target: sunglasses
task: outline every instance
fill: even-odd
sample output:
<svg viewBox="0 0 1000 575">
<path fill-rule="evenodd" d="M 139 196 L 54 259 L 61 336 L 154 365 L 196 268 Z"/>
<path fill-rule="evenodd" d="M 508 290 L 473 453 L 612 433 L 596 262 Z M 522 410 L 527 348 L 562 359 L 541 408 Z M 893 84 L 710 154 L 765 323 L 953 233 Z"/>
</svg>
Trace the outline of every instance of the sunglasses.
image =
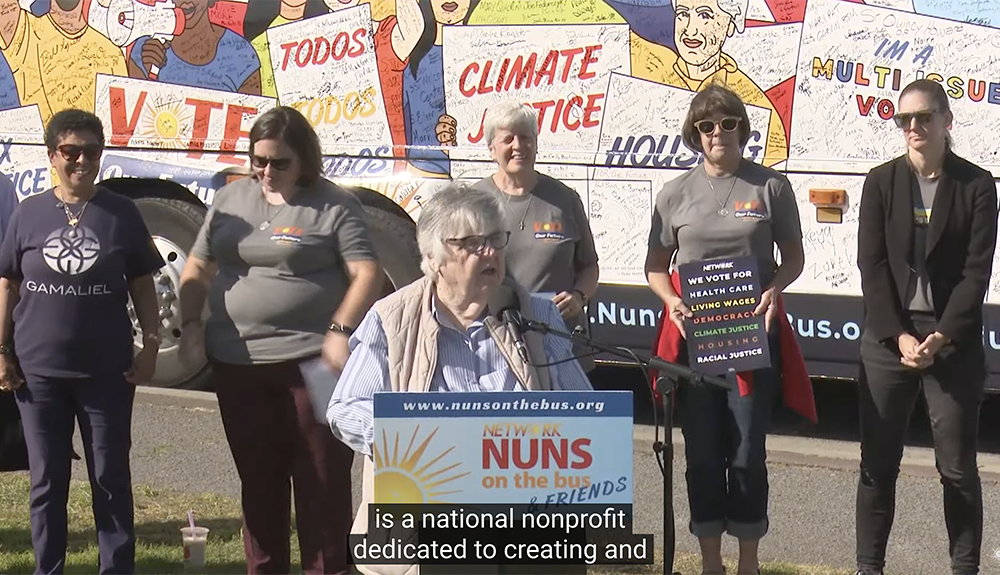
<svg viewBox="0 0 1000 575">
<path fill-rule="evenodd" d="M 292 160 L 289 158 L 267 158 L 255 155 L 251 155 L 251 162 L 253 166 L 260 169 L 264 169 L 270 164 L 275 170 L 284 171 L 290 167 Z"/>
<path fill-rule="evenodd" d="M 928 111 L 924 111 L 909 113 L 899 113 L 894 115 L 893 119 L 897 127 L 903 129 L 908 128 L 911 124 L 912 120 L 916 119 L 918 124 L 924 126 L 928 124 L 932 119 L 937 110 L 930 110 Z"/>
<path fill-rule="evenodd" d="M 707 135 L 712 133 L 715 131 L 716 125 L 720 126 L 723 132 L 732 132 L 736 130 L 742 120 L 741 118 L 731 117 L 726 117 L 717 122 L 709 120 L 703 120 L 696 123 L 695 125 L 700 132 Z"/>
<path fill-rule="evenodd" d="M 481 253 L 485 248 L 488 242 L 495 250 L 503 249 L 508 245 L 511 232 L 506 231 L 485 235 L 481 235 L 469 236 L 461 238 L 450 238 L 445 240 L 446 243 L 469 253 Z"/>
<path fill-rule="evenodd" d="M 88 161 L 95 161 L 99 160 L 104 149 L 102 145 L 98 144 L 89 144 L 81 147 L 76 145 L 68 144 L 64 144 L 56 147 L 56 149 L 65 160 L 71 162 L 76 162 L 82 156 Z"/>
</svg>

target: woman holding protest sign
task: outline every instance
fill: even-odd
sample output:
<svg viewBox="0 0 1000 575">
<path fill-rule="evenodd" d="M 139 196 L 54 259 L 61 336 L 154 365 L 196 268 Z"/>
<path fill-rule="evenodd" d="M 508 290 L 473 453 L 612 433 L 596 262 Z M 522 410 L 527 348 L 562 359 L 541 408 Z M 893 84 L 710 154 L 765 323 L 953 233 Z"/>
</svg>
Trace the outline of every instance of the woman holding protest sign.
<svg viewBox="0 0 1000 575">
<path fill-rule="evenodd" d="M 796 200 L 788 180 L 778 172 L 743 159 L 742 150 L 750 138 L 751 128 L 744 104 L 734 92 L 715 83 L 694 96 L 681 132 L 686 146 L 705 155 L 703 163 L 664 185 L 656 200 L 646 261 L 646 273 L 651 289 L 664 301 L 664 311 L 654 349 L 657 355 L 669 361 L 687 364 L 692 311 L 682 298 L 679 275 L 670 268 L 675 255 L 677 265 L 752 255 L 757 263 L 760 289 L 751 313 L 763 317 L 770 351 L 770 367 L 737 374 L 738 384 L 731 392 L 710 386 L 682 387 L 679 400 L 685 414 L 682 422 L 687 462 L 687 484 L 691 514 L 690 531 L 699 539 L 704 574 L 724 574 L 720 537 L 725 531 L 739 539 L 738 575 L 758 573 L 758 541 L 768 532 L 768 486 L 765 441 L 774 400 L 780 388 L 786 404 L 814 422 L 816 417 L 810 381 L 781 302 L 781 292 L 799 276 L 805 263 Z M 781 266 L 774 259 L 774 245 L 781 253 Z"/>
<path fill-rule="evenodd" d="M 511 278 L 531 292 L 545 295 L 555 303 L 568 327 L 589 330 L 589 320 L 584 308 L 598 287 L 599 273 L 598 257 L 586 210 L 577 192 L 554 178 L 538 173 L 535 169 L 538 133 L 538 115 L 534 108 L 517 101 L 506 101 L 490 108 L 485 115 L 484 130 L 490 153 L 498 168 L 496 173 L 475 183 L 475 187 L 496 195 L 503 203 L 507 229 L 512 233 L 506 251 L 506 266 Z M 576 345 L 573 351 L 586 371 L 592 371 L 595 366 L 591 350 Z"/>
<path fill-rule="evenodd" d="M 862 338 L 859 401 L 861 432 L 861 470 L 857 494 L 857 561 L 859 574 L 881 574 L 894 514 L 895 487 L 909 418 L 918 395 L 923 391 L 932 424 L 937 462 L 943 486 L 944 512 L 949 537 L 953 574 L 978 573 L 983 529 L 983 504 L 977 461 L 978 421 L 988 371 L 982 339 L 983 304 L 990 280 L 997 233 L 997 190 L 991 173 L 954 154 L 949 132 L 953 118 L 945 90 L 936 82 L 919 79 L 902 89 L 894 119 L 908 144 L 905 154 L 870 171 L 865 181 L 859 209 L 858 258 L 866 314 Z"/>
</svg>

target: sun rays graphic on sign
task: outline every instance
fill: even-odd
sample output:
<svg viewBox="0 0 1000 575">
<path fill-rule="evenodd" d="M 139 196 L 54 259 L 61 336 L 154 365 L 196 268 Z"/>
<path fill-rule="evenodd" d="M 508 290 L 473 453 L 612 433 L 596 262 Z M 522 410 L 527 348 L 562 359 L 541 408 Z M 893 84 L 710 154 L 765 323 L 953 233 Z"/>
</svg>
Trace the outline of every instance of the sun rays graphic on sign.
<svg viewBox="0 0 1000 575">
<path fill-rule="evenodd" d="M 451 503 L 446 497 L 462 492 L 454 483 L 472 472 L 459 472 L 462 462 L 449 463 L 448 457 L 456 449 L 454 445 L 435 455 L 430 449 L 430 445 L 439 428 L 435 427 L 425 438 L 419 439 L 421 426 L 417 425 L 410 437 L 404 452 L 400 452 L 400 433 L 396 432 L 391 448 L 386 431 L 382 431 L 381 446 L 376 439 L 373 451 L 375 467 L 374 485 L 376 502 L 388 504 L 440 504 Z"/>
</svg>

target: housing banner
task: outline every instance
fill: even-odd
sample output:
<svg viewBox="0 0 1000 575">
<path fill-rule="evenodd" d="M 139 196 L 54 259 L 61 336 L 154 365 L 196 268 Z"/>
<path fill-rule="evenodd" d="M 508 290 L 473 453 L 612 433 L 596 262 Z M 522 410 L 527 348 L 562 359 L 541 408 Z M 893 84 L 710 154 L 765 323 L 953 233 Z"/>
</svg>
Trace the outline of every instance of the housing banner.
<svg viewBox="0 0 1000 575">
<path fill-rule="evenodd" d="M 686 324 L 689 364 L 693 370 L 710 375 L 724 375 L 729 371 L 741 372 L 770 367 L 770 356 L 764 316 L 753 314 L 762 294 L 756 258 L 749 256 L 683 264 L 678 267 L 683 292 L 681 296 L 694 315 Z"/>
</svg>

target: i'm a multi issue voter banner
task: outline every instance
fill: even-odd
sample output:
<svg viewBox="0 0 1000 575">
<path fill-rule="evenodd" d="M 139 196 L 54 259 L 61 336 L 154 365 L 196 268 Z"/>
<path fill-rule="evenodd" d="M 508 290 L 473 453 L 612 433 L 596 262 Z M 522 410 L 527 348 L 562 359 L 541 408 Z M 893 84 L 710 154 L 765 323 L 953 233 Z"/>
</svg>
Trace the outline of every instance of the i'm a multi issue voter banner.
<svg viewBox="0 0 1000 575">
<path fill-rule="evenodd" d="M 370 506 L 368 536 L 351 536 L 352 553 L 356 563 L 487 564 L 584 564 L 653 563 L 653 536 L 632 534 L 633 462 L 633 398 L 629 391 L 536 391 L 526 392 L 436 393 L 377 393 L 374 398 L 374 504 Z"/>
<path fill-rule="evenodd" d="M 753 256 L 713 260 L 679 265 L 678 270 L 682 288 L 681 297 L 694 314 L 686 323 L 687 344 L 690 368 L 709 375 L 724 375 L 732 368 L 736 373 L 770 367 L 770 355 L 764 315 L 752 315 L 762 296 L 757 260 Z"/>
</svg>

